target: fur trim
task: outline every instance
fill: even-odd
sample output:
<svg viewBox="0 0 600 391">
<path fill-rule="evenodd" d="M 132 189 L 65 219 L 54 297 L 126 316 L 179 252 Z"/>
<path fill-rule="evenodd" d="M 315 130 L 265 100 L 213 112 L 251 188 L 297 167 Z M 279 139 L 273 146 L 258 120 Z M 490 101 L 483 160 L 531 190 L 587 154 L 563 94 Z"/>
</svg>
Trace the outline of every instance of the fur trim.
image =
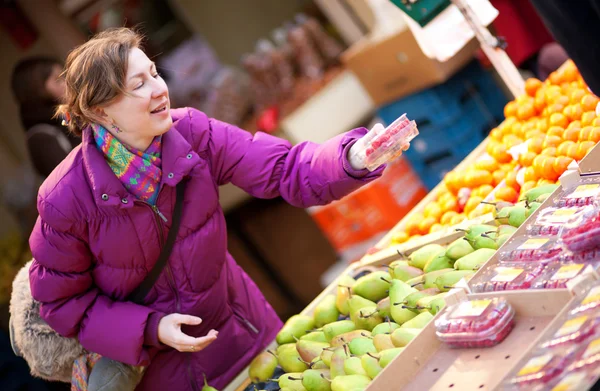
<svg viewBox="0 0 600 391">
<path fill-rule="evenodd" d="M 13 282 L 13 288 L 10 303 L 11 322 L 14 327 L 14 342 L 29 365 L 33 376 L 55 381 L 71 383 L 72 369 L 74 360 L 87 352 L 75 338 L 65 338 L 52 329 L 40 316 L 40 303 L 34 300 L 31 294 L 29 276 L 29 271 L 32 261 L 30 261 L 20 270 Z"/>
</svg>

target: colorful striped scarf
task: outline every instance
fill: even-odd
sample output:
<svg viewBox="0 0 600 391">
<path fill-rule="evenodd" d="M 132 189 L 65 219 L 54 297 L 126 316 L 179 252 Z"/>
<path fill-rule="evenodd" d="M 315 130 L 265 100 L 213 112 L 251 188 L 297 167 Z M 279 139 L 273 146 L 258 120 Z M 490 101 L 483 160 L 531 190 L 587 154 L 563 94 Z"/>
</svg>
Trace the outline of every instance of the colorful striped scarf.
<svg viewBox="0 0 600 391">
<path fill-rule="evenodd" d="M 161 164 L 161 142 L 162 136 L 155 137 L 153 141 L 146 151 L 140 151 L 132 147 L 128 147 L 123 144 L 101 125 L 93 124 L 92 127 L 96 144 L 98 148 L 104 155 L 107 162 L 114 173 L 119 179 L 127 190 L 139 199 L 154 205 L 156 200 L 162 175 Z"/>
</svg>

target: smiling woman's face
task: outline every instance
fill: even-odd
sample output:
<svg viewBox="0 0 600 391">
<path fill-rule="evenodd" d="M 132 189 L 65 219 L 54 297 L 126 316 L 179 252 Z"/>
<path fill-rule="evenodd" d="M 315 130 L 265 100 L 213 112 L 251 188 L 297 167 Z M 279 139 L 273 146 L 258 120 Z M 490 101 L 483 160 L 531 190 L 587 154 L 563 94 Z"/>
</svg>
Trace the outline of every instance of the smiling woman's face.
<svg viewBox="0 0 600 391">
<path fill-rule="evenodd" d="M 169 111 L 170 105 L 167 85 L 157 72 L 155 64 L 138 48 L 134 48 L 129 53 L 127 71 L 125 82 L 125 90 L 128 94 L 121 95 L 110 104 L 102 107 L 104 120 L 102 124 L 122 142 L 137 149 L 144 150 L 149 146 L 153 138 L 168 131 L 172 125 L 172 119 Z M 113 128 L 113 124 L 119 128 L 120 132 Z"/>
</svg>

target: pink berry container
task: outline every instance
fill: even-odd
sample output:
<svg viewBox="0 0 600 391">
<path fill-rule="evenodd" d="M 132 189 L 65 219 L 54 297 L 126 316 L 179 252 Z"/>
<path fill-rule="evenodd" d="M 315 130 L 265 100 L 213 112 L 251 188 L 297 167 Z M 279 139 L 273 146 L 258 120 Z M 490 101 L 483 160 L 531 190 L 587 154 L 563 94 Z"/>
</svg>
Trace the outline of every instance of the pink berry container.
<svg viewBox="0 0 600 391">
<path fill-rule="evenodd" d="M 567 207 L 571 207 L 592 205 L 597 202 L 596 198 L 600 195 L 600 184 L 596 178 L 583 179 L 578 185 L 563 189 L 555 200 L 555 205 L 562 208 Z"/>
<path fill-rule="evenodd" d="M 402 152 L 402 147 L 409 142 L 419 134 L 415 121 L 410 121 L 404 113 L 403 115 L 396 120 L 383 130 L 373 135 L 371 139 L 367 141 L 364 148 L 355 152 L 357 158 L 364 162 L 367 169 L 373 171 L 386 162 L 392 160 Z"/>
<path fill-rule="evenodd" d="M 526 362 L 518 368 L 517 372 L 504 389 L 515 390 L 549 390 L 548 385 L 556 381 L 565 371 L 568 366 L 572 363 L 573 357 L 572 351 L 555 351 L 544 349 L 540 349 L 530 356 Z"/>
<path fill-rule="evenodd" d="M 492 347 L 503 341 L 508 335 L 514 326 L 514 309 L 503 297 L 490 299 L 472 300 L 464 301 L 447 308 L 435 322 L 436 332 L 437 337 L 451 348 L 471 348 Z"/>
<path fill-rule="evenodd" d="M 532 237 L 524 235 L 508 242 L 499 253 L 499 263 L 538 262 L 547 263 L 554 259 L 556 256 L 560 255 L 563 250 L 558 242 L 558 238 L 553 236 Z"/>
<path fill-rule="evenodd" d="M 581 252 L 588 251 L 600 248 L 600 210 L 594 206 L 591 205 L 586 207 L 572 217 L 561 229 L 559 233 L 562 245 L 565 249 L 576 253 Z"/>
<path fill-rule="evenodd" d="M 542 348 L 565 347 L 575 347 L 583 341 L 591 336 L 600 332 L 600 313 L 584 314 L 586 313 L 571 316 L 565 320 L 565 321 L 549 340 L 545 341 L 541 346 Z"/>
<path fill-rule="evenodd" d="M 588 265 L 597 268 L 597 263 L 593 264 L 577 263 L 566 263 L 557 260 L 547 264 L 545 270 L 535 281 L 532 286 L 533 289 L 561 289 L 565 288 L 568 281 L 582 273 Z"/>
<path fill-rule="evenodd" d="M 573 308 L 570 312 L 571 315 L 575 316 L 580 314 L 584 314 L 597 312 L 600 308 L 600 282 L 597 282 L 592 286 L 578 305 Z"/>
<path fill-rule="evenodd" d="M 545 270 L 545 265 L 536 262 L 528 263 L 521 263 L 503 263 L 489 268 L 478 275 L 472 278 L 469 282 L 472 292 L 477 293 L 514 290 L 523 290 L 530 289 L 535 281 Z"/>
<path fill-rule="evenodd" d="M 549 207 L 541 210 L 534 222 L 529 224 L 526 228 L 526 234 L 533 236 L 556 236 L 559 234 L 560 228 L 572 218 L 573 216 L 584 208 L 578 207 L 563 208 Z"/>
</svg>

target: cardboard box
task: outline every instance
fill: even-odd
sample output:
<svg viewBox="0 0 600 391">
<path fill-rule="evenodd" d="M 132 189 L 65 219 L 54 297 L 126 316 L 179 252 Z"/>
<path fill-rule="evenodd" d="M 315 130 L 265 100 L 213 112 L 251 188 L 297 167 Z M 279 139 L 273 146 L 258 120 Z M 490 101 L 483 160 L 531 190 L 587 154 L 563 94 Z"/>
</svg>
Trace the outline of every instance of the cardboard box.
<svg viewBox="0 0 600 391">
<path fill-rule="evenodd" d="M 475 38 L 470 42 L 450 60 L 443 63 L 429 58 L 423 53 L 413 35 L 409 29 L 404 29 L 387 37 L 375 39 L 366 38 L 356 43 L 342 54 L 342 63 L 356 75 L 375 103 L 379 105 L 391 102 L 405 96 L 444 82 L 469 62 L 474 56 L 475 51 L 479 48 L 479 43 Z"/>
</svg>

